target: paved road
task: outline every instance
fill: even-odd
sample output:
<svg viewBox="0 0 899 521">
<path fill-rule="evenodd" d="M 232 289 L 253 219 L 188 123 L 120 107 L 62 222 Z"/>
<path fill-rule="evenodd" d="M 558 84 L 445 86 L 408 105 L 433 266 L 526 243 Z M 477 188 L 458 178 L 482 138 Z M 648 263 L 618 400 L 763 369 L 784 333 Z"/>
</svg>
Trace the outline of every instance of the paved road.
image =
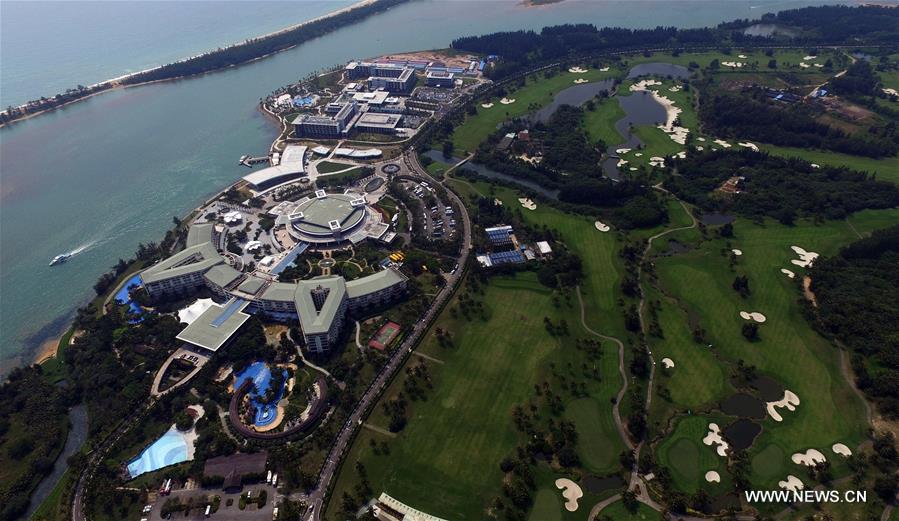
<svg viewBox="0 0 899 521">
<path fill-rule="evenodd" d="M 409 334 L 362 396 L 337 436 L 328 454 L 320 473 L 317 488 L 309 494 L 307 501 L 309 506 L 303 518 L 310 521 L 320 521 L 328 493 L 343 458 L 351 445 L 355 431 L 359 428 L 370 409 L 405 361 L 408 354 L 412 351 L 462 279 L 463 269 L 459 269 L 447 278 L 446 284 L 438 293 L 428 310 L 414 326 Z M 460 209 L 463 229 L 462 244 L 458 260 L 460 268 L 464 267 L 470 253 L 471 237 L 471 226 L 467 209 L 455 193 L 447 189 L 447 195 Z M 410 171 L 432 183 L 438 184 L 437 180 L 431 177 L 419 163 L 414 150 L 403 155 L 403 161 Z"/>
</svg>

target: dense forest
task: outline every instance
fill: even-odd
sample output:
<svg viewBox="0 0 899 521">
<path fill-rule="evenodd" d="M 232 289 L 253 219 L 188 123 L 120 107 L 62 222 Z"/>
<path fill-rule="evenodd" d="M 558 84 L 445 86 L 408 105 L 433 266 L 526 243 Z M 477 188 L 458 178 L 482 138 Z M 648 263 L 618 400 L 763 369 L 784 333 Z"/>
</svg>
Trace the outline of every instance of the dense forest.
<svg viewBox="0 0 899 521">
<path fill-rule="evenodd" d="M 853 212 L 868 208 L 890 208 L 899 206 L 899 188 L 890 183 L 877 181 L 867 174 L 844 167 L 815 167 L 803 160 L 782 158 L 748 150 L 738 151 L 722 151 L 693 154 L 675 163 L 678 174 L 665 181 L 665 186 L 681 198 L 706 210 L 732 211 L 753 219 L 773 217 L 788 225 L 797 217 L 840 219 Z M 732 178 L 736 181 L 737 193 L 731 193 L 720 190 L 723 184 Z"/>
<path fill-rule="evenodd" d="M 837 255 L 818 260 L 811 271 L 812 289 L 816 296 L 818 319 L 822 328 L 854 352 L 852 362 L 859 387 L 876 402 L 882 414 L 891 419 L 899 418 L 899 336 L 897 329 L 899 322 L 899 230 L 898 226 L 874 232 L 871 237 L 860 240 L 842 249 Z"/>
<path fill-rule="evenodd" d="M 239 44 L 214 50 L 200 55 L 166 65 L 125 78 L 119 83 L 129 85 L 153 81 L 158 81 L 200 74 L 240 64 L 291 48 L 391 8 L 409 0 L 379 0 L 371 3 L 285 31 L 258 38 L 249 39 Z M 38 112 L 56 107 L 117 86 L 113 83 L 102 83 L 86 87 L 81 85 L 49 98 L 44 97 L 32 101 L 21 107 L 9 107 L 0 114 L 0 123 L 7 123 Z"/>
<path fill-rule="evenodd" d="M 66 436 L 66 406 L 69 402 L 66 395 L 43 378 L 39 366 L 12 370 L 7 382 L 0 387 L 0 445 L 0 520 L 9 521 L 19 518 L 28 507 L 30 494 L 33 489 L 52 469 L 56 456 L 63 446 Z"/>
<path fill-rule="evenodd" d="M 819 149 L 878 158 L 894 156 L 899 150 L 899 137 L 893 124 L 880 129 L 876 129 L 863 135 L 849 134 L 841 130 L 819 122 L 815 118 L 825 110 L 812 104 L 801 103 L 789 104 L 768 99 L 764 89 L 756 87 L 745 89 L 741 92 L 730 92 L 710 86 L 704 90 L 703 102 L 700 106 L 699 115 L 706 130 L 725 138 L 746 139 L 765 142 L 782 146 Z"/>
<path fill-rule="evenodd" d="M 607 218 L 611 218 L 618 227 L 629 229 L 655 226 L 667 221 L 667 213 L 658 195 L 648 188 L 651 183 L 637 174 L 616 183 L 604 177 L 599 162 L 606 144 L 601 141 L 591 142 L 583 128 L 584 110 L 570 105 L 560 105 L 546 123 L 523 120 L 514 121 L 492 135 L 480 146 L 475 161 L 493 170 L 515 178 L 533 182 L 545 188 L 559 191 L 558 200 L 577 212 L 583 207 L 605 209 Z M 528 139 L 515 139 L 508 150 L 499 145 L 506 132 L 528 130 Z M 528 162 L 514 156 L 538 156 L 542 159 L 537 163 Z M 463 167 L 458 174 L 473 177 L 477 175 Z"/>
<path fill-rule="evenodd" d="M 843 6 L 823 6 L 789 10 L 767 15 L 761 20 L 744 20 L 722 24 L 715 28 L 679 29 L 672 27 L 658 27 L 651 29 L 627 29 L 616 27 L 598 29 L 592 24 L 569 24 L 545 28 L 541 31 L 516 31 L 458 38 L 452 42 L 452 48 L 482 54 L 494 54 L 502 57 L 488 73 L 494 79 L 501 79 L 533 67 L 534 63 L 615 50 L 667 47 L 713 46 L 727 43 L 746 45 L 763 42 L 770 45 L 770 39 L 742 34 L 744 28 L 755 23 L 779 23 L 800 28 L 802 33 L 792 40 L 793 44 L 845 44 L 858 45 L 885 43 L 892 44 L 899 40 L 899 10 L 875 6 L 851 8 Z"/>
</svg>

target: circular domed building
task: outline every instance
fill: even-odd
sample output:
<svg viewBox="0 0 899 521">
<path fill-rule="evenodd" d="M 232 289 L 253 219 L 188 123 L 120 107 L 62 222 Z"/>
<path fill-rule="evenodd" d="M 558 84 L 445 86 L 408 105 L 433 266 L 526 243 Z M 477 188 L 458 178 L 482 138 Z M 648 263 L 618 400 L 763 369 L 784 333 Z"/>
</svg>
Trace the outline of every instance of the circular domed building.
<svg viewBox="0 0 899 521">
<path fill-rule="evenodd" d="M 289 215 L 288 232 L 296 239 L 317 246 L 339 245 L 345 241 L 356 243 L 368 237 L 380 237 L 387 228 L 381 221 L 380 213 L 370 207 L 363 196 L 351 192 L 340 194 L 329 194 L 322 190 L 318 190 L 313 195 L 299 202 Z"/>
</svg>

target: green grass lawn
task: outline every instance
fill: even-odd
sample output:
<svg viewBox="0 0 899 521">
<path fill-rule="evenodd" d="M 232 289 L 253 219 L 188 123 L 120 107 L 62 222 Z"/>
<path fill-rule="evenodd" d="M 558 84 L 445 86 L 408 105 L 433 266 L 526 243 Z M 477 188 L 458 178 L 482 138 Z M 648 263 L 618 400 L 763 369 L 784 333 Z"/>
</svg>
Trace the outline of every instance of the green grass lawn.
<svg viewBox="0 0 899 521">
<path fill-rule="evenodd" d="M 552 306 L 550 290 L 538 284 L 531 273 L 513 279 L 505 278 L 492 280 L 484 300 L 491 314 L 489 321 L 454 319 L 444 312 L 436 325 L 453 333 L 456 347 L 448 351 L 438 345 L 432 333 L 419 348 L 445 364 L 428 363 L 437 380 L 426 402 L 412 404 L 408 424 L 396 439 L 389 440 L 391 456 L 375 456 L 368 445 L 368 438 L 387 439 L 384 435 L 363 430 L 347 459 L 333 496 L 339 498 L 352 479 L 354 461 L 365 462 L 371 482 L 407 504 L 442 517 L 457 519 L 472 519 L 480 517 L 489 500 L 500 491 L 503 476 L 498 464 L 519 442 L 511 417 L 513 406 L 526 402 L 546 360 L 558 353 L 562 343 L 545 332 L 542 316 L 558 318 L 559 312 Z M 392 397 L 402 388 L 398 379 L 385 394 Z M 377 413 L 368 421 L 379 422 Z M 335 500 L 328 512 L 336 512 Z"/>
<path fill-rule="evenodd" d="M 585 111 L 584 128 L 591 141 L 601 140 L 608 145 L 614 145 L 621 142 L 624 138 L 618 132 L 615 128 L 615 123 L 625 116 L 624 110 L 623 110 L 615 97 L 604 98 L 600 103 L 597 103 L 593 111 Z"/>
<path fill-rule="evenodd" d="M 658 459 L 661 464 L 669 468 L 675 485 L 683 491 L 691 494 L 703 488 L 713 496 L 728 491 L 732 484 L 726 465 L 726 459 L 718 455 L 715 446 L 707 446 L 702 441 L 708 432 L 709 422 L 715 422 L 723 431 L 725 424 L 719 417 L 699 416 L 690 416 L 679 419 L 671 435 L 662 442 L 657 449 Z M 705 479 L 706 471 L 717 471 L 721 477 L 721 483 L 708 483 Z"/>
<path fill-rule="evenodd" d="M 817 226 L 805 221 L 789 228 L 770 221 L 761 226 L 738 219 L 731 247 L 742 249 L 735 271 L 730 270 L 727 258 L 720 252 L 726 245 L 719 239 L 709 241 L 697 250 L 656 260 L 656 268 L 662 287 L 697 316 L 717 354 L 730 362 L 741 359 L 758 367 L 760 373 L 772 376 L 800 397 L 801 403 L 795 412 L 787 412 L 782 423 L 765 418 L 762 423 L 764 429 L 750 451 L 753 456 L 772 444 L 778 445 L 785 455 L 812 447 L 821 449 L 839 441 L 854 447 L 865 438 L 865 424 L 862 407 L 839 372 L 837 352 L 830 344 L 811 329 L 796 302 L 799 297 L 798 279 L 804 270 L 789 263 L 793 256 L 789 246 L 796 245 L 824 255 L 831 255 L 841 246 L 853 241 L 857 236 L 845 221 L 833 221 Z M 760 328 L 761 341 L 748 343 L 741 335 L 740 329 L 743 322 L 738 315 L 739 310 L 760 311 L 769 318 Z M 899 219 L 899 210 L 865 212 L 854 216 L 853 223 L 862 234 L 890 219 Z M 737 273 L 748 275 L 753 295 L 744 300 L 729 286 Z M 753 474 L 752 481 L 757 486 L 772 487 L 785 476 L 767 477 Z M 791 280 L 779 271 L 783 266 L 797 273 L 797 280 Z M 795 473 L 803 471 L 790 462 L 787 466 Z"/>
<path fill-rule="evenodd" d="M 319 173 L 326 174 L 337 172 L 355 166 L 352 164 L 329 161 L 320 161 L 316 166 Z"/>
<path fill-rule="evenodd" d="M 571 346 L 571 341 L 549 336 L 544 326 L 543 316 L 556 321 L 567 317 L 572 332 L 584 337 L 571 319 L 573 309 L 567 305 L 553 306 L 552 291 L 536 282 L 534 273 L 523 273 L 515 277 L 491 278 L 483 302 L 489 313 L 489 320 L 454 318 L 445 311 L 435 325 L 453 333 L 455 348 L 441 347 L 430 333 L 418 350 L 444 363 L 425 360 L 435 380 L 426 402 L 412 402 L 408 413 L 409 425 L 394 438 L 363 428 L 345 463 L 333 497 L 342 497 L 343 491 L 353 487 L 355 461 L 362 461 L 378 494 L 381 489 L 408 504 L 438 516 L 454 519 L 478 519 L 494 496 L 501 493 L 503 475 L 497 464 L 522 442 L 510 416 L 514 406 L 526 404 L 535 384 L 551 378 L 550 364 L 581 368 L 583 354 Z M 577 451 L 586 470 L 604 474 L 618 469 L 618 455 L 623 445 L 612 423 L 609 399 L 619 388 L 616 350 L 604 347 L 601 359 L 601 381 L 589 380 L 586 397 L 567 400 L 565 417 L 574 421 L 579 434 Z M 374 455 L 368 439 L 389 443 L 390 456 Z M 386 427 L 387 419 L 379 405 L 367 420 L 370 424 Z M 403 386 L 399 377 L 384 395 L 394 397 Z M 338 500 L 329 507 L 329 518 L 334 518 L 339 507 Z M 413 357 L 409 363 L 420 364 L 420 357 Z"/>
<path fill-rule="evenodd" d="M 774 155 L 786 157 L 797 157 L 818 165 L 845 166 L 858 170 L 876 174 L 877 179 L 888 181 L 899 184 L 899 156 L 882 159 L 877 159 L 838 153 L 834 152 L 774 146 L 775 145 L 761 145 L 760 148 Z"/>
<path fill-rule="evenodd" d="M 596 521 L 662 521 L 661 514 L 653 510 L 649 507 L 640 503 L 635 513 L 630 512 L 620 500 L 610 505 L 606 508 L 597 516 Z"/>
<path fill-rule="evenodd" d="M 539 74 L 536 81 L 529 80 L 524 87 L 507 94 L 508 99 L 516 99 L 514 103 L 507 105 L 501 104 L 497 98 L 483 103 L 493 103 L 492 108 L 483 108 L 480 103 L 476 106 L 477 114 L 466 118 L 465 122 L 456 128 L 453 137 L 453 142 L 460 155 L 465 151 L 473 151 L 504 121 L 518 117 L 549 104 L 553 100 L 555 93 L 574 85 L 573 81 L 579 77 L 592 81 L 608 79 L 621 74 L 617 69 L 604 72 L 591 68 L 588 72 L 581 74 L 562 72 L 548 79 Z"/>
</svg>

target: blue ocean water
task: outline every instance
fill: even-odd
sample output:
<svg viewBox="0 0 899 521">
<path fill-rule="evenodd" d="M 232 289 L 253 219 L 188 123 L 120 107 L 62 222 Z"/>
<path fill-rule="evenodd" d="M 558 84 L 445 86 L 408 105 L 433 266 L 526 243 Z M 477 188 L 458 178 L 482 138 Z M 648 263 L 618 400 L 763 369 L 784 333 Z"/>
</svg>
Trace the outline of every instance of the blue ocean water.
<svg viewBox="0 0 899 521">
<path fill-rule="evenodd" d="M 0 79 L 0 106 L 4 107 L 44 96 L 50 96 L 79 84 L 86 85 L 164 64 L 222 46 L 228 45 L 317 17 L 352 4 L 354 0 L 250 1 L 244 0 L 230 1 L 214 0 L 179 2 L 172 1 L 0 1 L 0 60 L 4 71 Z"/>
</svg>

